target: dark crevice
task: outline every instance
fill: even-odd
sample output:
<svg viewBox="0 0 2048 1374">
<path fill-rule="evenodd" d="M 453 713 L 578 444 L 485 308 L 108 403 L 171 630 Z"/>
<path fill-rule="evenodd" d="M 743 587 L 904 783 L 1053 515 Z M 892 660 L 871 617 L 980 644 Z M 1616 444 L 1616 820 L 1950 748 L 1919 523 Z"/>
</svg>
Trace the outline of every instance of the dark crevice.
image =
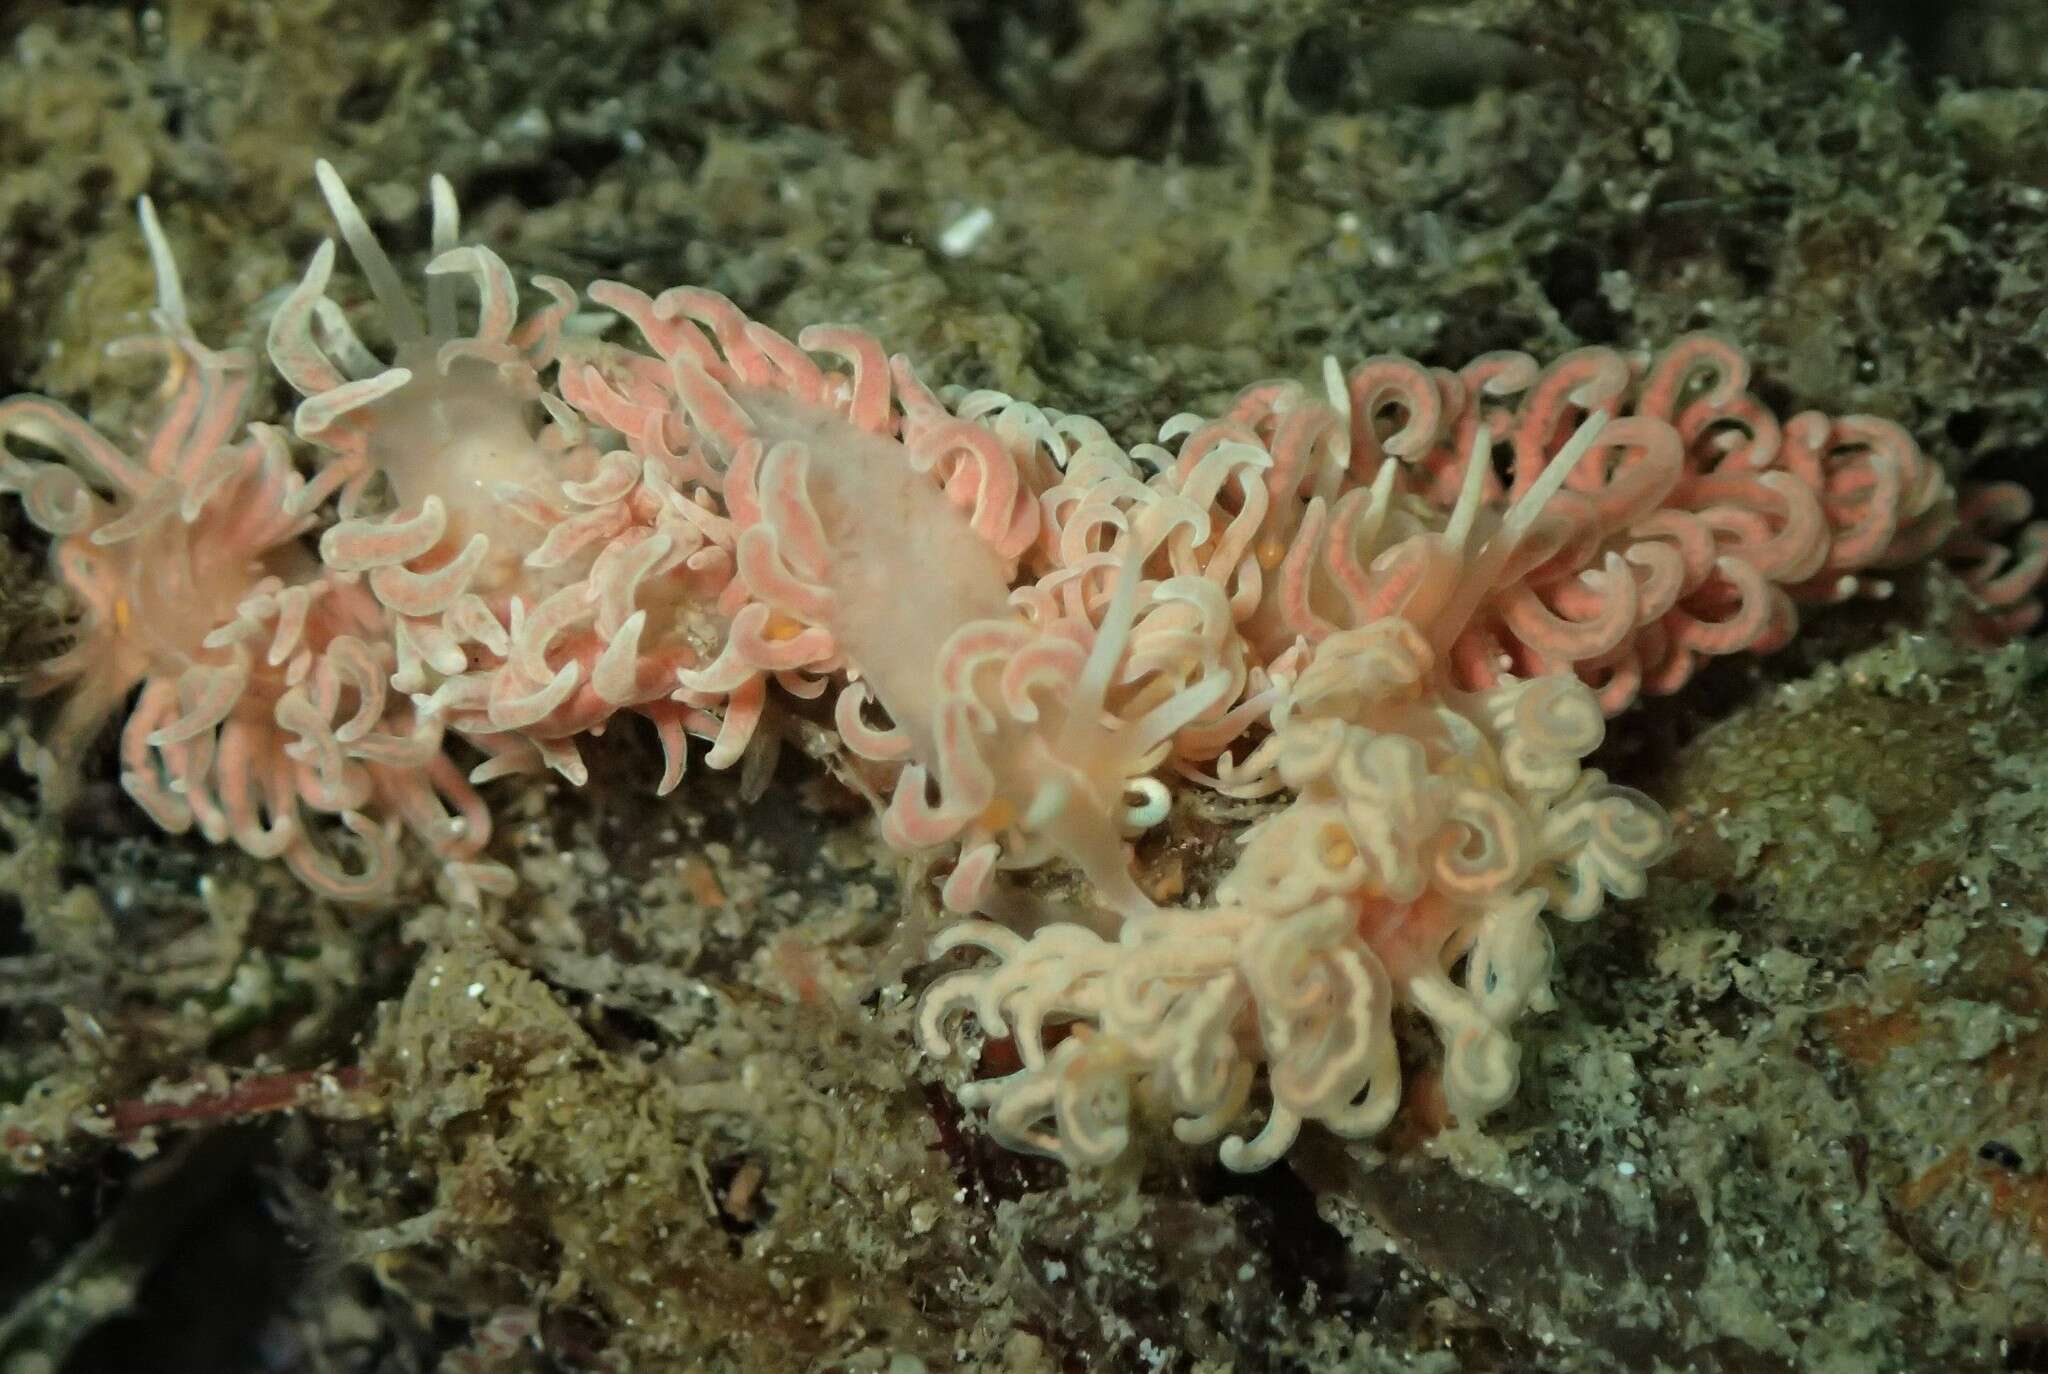
<svg viewBox="0 0 2048 1374">
<path fill-rule="evenodd" d="M 1352 70 L 1359 51 L 1355 35 L 1344 25 L 1323 25 L 1306 30 L 1297 40 L 1285 59 L 1282 78 L 1288 97 L 1305 112 L 1321 115 L 1341 109 L 1353 78 Z"/>
<path fill-rule="evenodd" d="M 1292 1303 L 1304 1301 L 1312 1285 L 1316 1295 L 1334 1312 L 1356 1320 L 1368 1319 L 1380 1296 L 1376 1285 L 1362 1289 L 1353 1280 L 1349 1242 L 1319 1213 L 1314 1192 L 1292 1168 L 1283 1163 L 1256 1173 L 1238 1174 L 1216 1165 L 1208 1166 L 1196 1184 L 1199 1200 L 1212 1205 L 1235 1197 L 1246 1200 L 1245 1228 L 1251 1242 L 1268 1257 L 1276 1289 Z"/>
<path fill-rule="evenodd" d="M 1607 303 L 1601 289 L 1603 261 L 1600 251 L 1582 242 L 1563 243 L 1537 258 L 1534 264 L 1535 277 L 1545 296 L 1569 329 L 1583 342 L 1591 344 L 1614 344 L 1620 342 L 1626 330 L 1625 320 Z"/>
<path fill-rule="evenodd" d="M 2032 497 L 2037 513 L 2048 508 L 2048 450 L 2034 446 L 1991 449 L 1970 466 L 1963 485 L 1991 482 L 2013 482 L 2026 489 Z"/>
<path fill-rule="evenodd" d="M 542 209 L 575 199 L 597 177 L 624 155 L 624 146 L 617 138 L 576 138 L 564 136 L 553 139 L 530 160 L 481 168 L 469 176 L 459 198 L 467 206 L 481 207 L 503 196 L 526 209 Z"/>
<path fill-rule="evenodd" d="M 27 933 L 24 911 L 17 897 L 8 893 L 0 893 L 0 958 L 20 957 L 32 953 L 34 946 Z"/>
</svg>

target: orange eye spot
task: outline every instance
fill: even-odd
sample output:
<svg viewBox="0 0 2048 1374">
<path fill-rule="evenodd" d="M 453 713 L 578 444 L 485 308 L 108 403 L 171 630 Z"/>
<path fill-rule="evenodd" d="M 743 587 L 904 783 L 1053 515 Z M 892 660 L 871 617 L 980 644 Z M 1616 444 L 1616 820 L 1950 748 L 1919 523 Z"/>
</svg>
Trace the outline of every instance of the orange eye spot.
<svg viewBox="0 0 2048 1374">
<path fill-rule="evenodd" d="M 779 612 L 771 614 L 764 631 L 765 637 L 772 641 L 786 641 L 795 637 L 802 632 L 805 627 L 802 623 Z"/>
<path fill-rule="evenodd" d="M 113 608 L 113 620 L 117 633 L 124 635 L 128 633 L 133 619 L 133 613 L 131 603 L 125 596 L 115 602 Z"/>
<path fill-rule="evenodd" d="M 1284 561 L 1286 550 L 1284 543 L 1276 538 L 1260 541 L 1256 551 L 1257 562 L 1267 571 L 1275 569 Z"/>
<path fill-rule="evenodd" d="M 988 806 L 977 819 L 977 824 L 990 830 L 1002 830 L 1014 824 L 1017 818 L 1017 813 L 1014 807 L 1009 801 L 999 798 Z"/>
</svg>

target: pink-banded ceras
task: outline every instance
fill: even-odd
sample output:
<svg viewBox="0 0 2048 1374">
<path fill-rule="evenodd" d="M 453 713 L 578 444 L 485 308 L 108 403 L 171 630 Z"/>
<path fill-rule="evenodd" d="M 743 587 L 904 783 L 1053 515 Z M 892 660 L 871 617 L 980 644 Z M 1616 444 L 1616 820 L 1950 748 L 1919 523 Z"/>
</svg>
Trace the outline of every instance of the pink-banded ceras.
<svg viewBox="0 0 2048 1374">
<path fill-rule="evenodd" d="M 364 345 L 328 291 L 335 255 L 326 241 L 270 325 L 269 354 L 282 376 L 305 397 L 294 415 L 297 432 L 324 451 L 324 463 L 297 503 L 305 511 L 337 493 L 339 520 L 320 539 L 326 566 L 348 579 L 362 578 L 393 620 L 394 686 L 490 754 L 473 779 L 549 766 L 578 784 L 587 776 L 574 742 L 627 709 L 654 723 L 665 754 L 664 793 L 682 776 L 686 732 L 717 736 L 721 701 L 679 694 L 678 671 L 707 659 L 726 634 L 717 600 L 732 578 L 732 529 L 678 459 L 645 434 L 615 434 L 608 414 L 579 410 L 577 388 L 548 389 L 543 375 L 614 367 L 612 348 L 563 335 L 577 297 L 559 279 L 535 278 L 550 303 L 522 322 L 511 272 L 491 249 L 461 245 L 455 199 L 444 178 L 432 181 L 433 226 L 424 318 L 334 170 L 322 162 L 318 177 L 340 230 L 368 281 L 395 355 L 388 365 Z M 462 324 L 455 292 L 465 280 L 478 295 L 475 321 Z"/>
<path fill-rule="evenodd" d="M 19 494 L 33 522 L 52 536 L 54 569 L 78 608 L 69 649 L 37 668 L 31 689 L 69 693 L 50 734 L 49 780 L 61 802 L 83 746 L 131 692 L 141 689 L 121 733 L 122 786 L 162 828 L 179 834 L 195 826 L 213 843 L 232 841 L 254 856 L 281 859 L 313 889 L 342 900 L 367 900 L 391 892 L 400 868 L 396 834 L 408 829 L 428 845 L 461 891 L 499 882 L 502 870 L 479 859 L 490 833 L 488 812 L 441 749 L 441 728 L 385 688 L 391 668 L 386 617 L 370 596 L 324 569 L 307 546 L 304 486 L 280 431 L 242 422 L 253 375 L 248 352 L 210 350 L 190 330 L 175 262 L 147 199 L 140 218 L 159 281 L 154 334 L 117 345 L 123 351 L 161 354 L 166 366 L 160 414 L 134 457 L 55 401 L 27 395 L 0 402 L 0 487 Z M 330 816 L 356 837 L 353 858 L 339 857 L 317 821 Z"/>
</svg>

